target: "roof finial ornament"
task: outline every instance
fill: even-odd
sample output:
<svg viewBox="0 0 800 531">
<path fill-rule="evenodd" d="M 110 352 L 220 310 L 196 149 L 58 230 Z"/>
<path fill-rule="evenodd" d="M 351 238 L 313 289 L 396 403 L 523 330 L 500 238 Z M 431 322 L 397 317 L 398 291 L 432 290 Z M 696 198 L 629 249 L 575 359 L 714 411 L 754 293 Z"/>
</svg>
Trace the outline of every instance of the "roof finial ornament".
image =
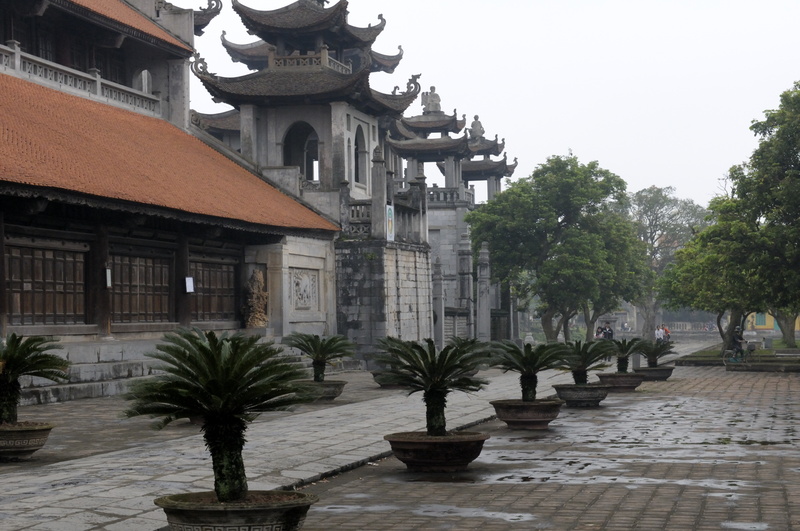
<svg viewBox="0 0 800 531">
<path fill-rule="evenodd" d="M 192 71 L 195 75 L 202 76 L 216 76 L 216 74 L 208 72 L 208 67 L 206 61 L 200 55 L 198 51 L 193 54 L 194 61 L 190 63 Z"/>
</svg>

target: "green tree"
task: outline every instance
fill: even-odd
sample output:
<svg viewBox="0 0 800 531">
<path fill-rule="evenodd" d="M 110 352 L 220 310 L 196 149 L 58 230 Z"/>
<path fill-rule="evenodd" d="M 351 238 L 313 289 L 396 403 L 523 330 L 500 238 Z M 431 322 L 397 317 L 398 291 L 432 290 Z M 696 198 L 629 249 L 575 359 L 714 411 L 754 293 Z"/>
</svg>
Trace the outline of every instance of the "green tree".
<svg viewBox="0 0 800 531">
<path fill-rule="evenodd" d="M 800 310 L 800 219 L 800 112 L 800 82 L 796 82 L 791 89 L 781 94 L 779 109 L 766 111 L 764 120 L 752 122 L 751 129 L 759 138 L 759 144 L 747 162 L 731 174 L 732 192 L 738 203 L 737 207 L 758 222 L 760 235 L 759 246 L 755 251 L 760 259 L 757 265 L 762 288 L 772 314 L 778 319 L 785 341 L 794 346 L 795 321 Z"/>
<path fill-rule="evenodd" d="M 725 346 L 730 346 L 733 327 L 742 325 L 747 315 L 765 306 L 763 279 L 759 275 L 758 268 L 762 258 L 757 250 L 762 244 L 757 223 L 739 208 L 740 203 L 733 198 L 719 197 L 711 201 L 709 208 L 712 213 L 713 224 L 698 234 L 683 248 L 676 252 L 675 261 L 667 266 L 658 288 L 666 307 L 675 309 L 684 307 L 716 313 L 718 327 Z M 723 326 L 723 316 L 729 312 L 728 327 Z"/>
<path fill-rule="evenodd" d="M 473 244 L 477 249 L 483 241 L 488 242 L 492 260 L 492 272 L 497 280 L 509 283 L 521 301 L 536 299 L 538 303 L 537 311 L 547 338 L 554 341 L 562 330 L 566 339 L 570 337 L 569 320 L 582 310 L 590 321 L 604 312 L 615 309 L 622 298 L 635 291 L 636 273 L 641 263 L 641 255 L 636 246 L 632 225 L 618 214 L 625 208 L 625 181 L 596 163 L 581 164 L 575 156 L 553 156 L 536 168 L 530 176 L 512 183 L 509 188 L 466 217 L 472 231 Z"/>
<path fill-rule="evenodd" d="M 649 267 L 649 273 L 644 275 L 642 289 L 638 297 L 631 299 L 640 311 L 643 318 L 641 332 L 643 337 L 654 339 L 657 315 L 660 311 L 661 303 L 656 287 L 657 279 L 663 275 L 665 269 L 674 259 L 676 251 L 685 245 L 693 236 L 710 224 L 706 219 L 709 211 L 690 200 L 685 200 L 674 197 L 674 187 L 651 187 L 633 193 L 630 198 L 630 215 L 636 225 L 638 237 L 646 246 L 647 260 Z"/>
</svg>

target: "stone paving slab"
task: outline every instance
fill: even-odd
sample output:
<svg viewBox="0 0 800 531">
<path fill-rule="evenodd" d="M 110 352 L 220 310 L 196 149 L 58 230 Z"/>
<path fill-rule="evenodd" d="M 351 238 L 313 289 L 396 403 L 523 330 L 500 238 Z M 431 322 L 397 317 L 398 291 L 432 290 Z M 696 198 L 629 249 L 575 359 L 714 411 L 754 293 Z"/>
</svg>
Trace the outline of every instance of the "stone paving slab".
<svg viewBox="0 0 800 531">
<path fill-rule="evenodd" d="M 211 463 L 196 428 L 186 424 L 159 433 L 146 430 L 146 419 L 118 419 L 120 400 L 99 399 L 49 406 L 32 406 L 21 411 L 21 418 L 39 419 L 45 407 L 61 419 L 67 437 L 60 439 L 54 430 L 53 440 L 29 462 L 0 464 L 0 530 L 82 529 L 160 529 L 166 522 L 162 511 L 153 505 L 153 499 L 166 494 L 212 489 Z M 424 409 L 418 394 L 407 398 L 401 390 L 380 390 L 362 373 L 352 376 L 355 398 L 347 398 L 347 392 L 333 403 L 304 406 L 293 413 L 280 412 L 264 415 L 250 427 L 244 457 L 251 488 L 258 489 L 295 486 L 322 480 L 326 476 L 376 461 L 390 452 L 382 435 L 396 431 L 416 430 L 424 428 Z M 450 428 L 470 426 L 490 420 L 494 412 L 488 401 L 519 395 L 518 376 L 494 371 L 483 372 L 492 381 L 485 391 L 472 395 L 451 394 L 447 413 Z M 474 481 L 472 490 L 459 478 L 453 482 L 414 482 L 407 499 L 392 493 L 407 481 L 378 486 L 361 494 L 382 496 L 402 505 L 421 498 L 418 494 L 432 488 L 451 497 L 444 507 L 470 507 L 469 491 L 501 492 L 508 486 L 498 479 Z M 611 451 L 611 443 L 597 443 L 607 436 L 623 443 L 629 428 L 612 428 L 604 423 L 620 416 L 610 408 L 568 413 L 564 418 L 582 419 L 586 437 L 581 447 L 569 438 L 551 452 Z M 429 527 L 431 514 L 409 514 L 404 509 L 396 527 L 372 526 L 393 521 L 372 505 L 369 510 L 358 512 L 358 525 L 342 523 L 341 528 L 362 529 L 469 529 L 460 525 L 446 527 Z M 635 443 L 634 448 L 644 450 L 654 445 L 644 462 L 668 468 L 661 474 L 669 474 L 669 463 L 662 463 L 659 448 L 671 426 L 651 420 L 640 422 L 652 436 Z M 520 485 L 532 482 L 523 480 L 510 491 L 475 510 L 512 514 L 523 513 L 513 509 Z M 754 375 L 736 375 L 742 378 L 735 389 L 746 389 L 754 401 L 760 391 L 766 407 L 775 407 L 771 399 L 778 389 L 750 382 Z M 605 488 L 603 483 L 572 484 L 564 479 L 561 489 L 577 489 L 572 498 L 599 499 L 592 491 Z M 541 377 L 540 397 L 552 392 L 551 384 L 568 382 L 570 375 L 559 373 Z M 485 516 L 481 529 L 508 528 L 514 520 Z M 487 442 L 487 457 L 503 451 L 504 437 L 497 436 Z M 682 373 L 696 368 L 680 369 L 676 381 L 707 389 L 703 379 L 683 378 Z M 626 411 L 636 419 L 640 393 L 633 397 L 613 398 L 617 401 L 634 400 Z M 323 500 L 319 518 L 331 519 L 330 502 Z M 507 474 L 529 474 L 515 459 Z M 670 385 L 654 383 L 641 394 L 648 399 L 652 385 Z M 642 492 L 652 487 L 630 483 Z M 517 444 L 518 435 L 507 437 L 511 443 Z M 579 522 L 583 511 L 576 510 L 575 522 Z M 697 346 L 678 347 L 688 353 Z M 695 424 L 706 422 L 699 412 Z M 656 401 L 660 388 L 652 390 Z M 419 527 L 406 527 L 419 520 Z M 380 468 L 368 465 L 364 471 Z M 107 433 L 98 429 L 109 425 Z M 675 408 L 665 408 L 673 415 Z"/>
<path fill-rule="evenodd" d="M 354 529 L 405 530 L 471 529 L 628 530 L 800 530 L 800 434 L 795 430 L 800 379 L 794 374 L 726 373 L 723 368 L 678 367 L 669 382 L 647 382 L 637 393 L 610 395 L 599 409 L 564 409 L 549 431 L 540 433 L 508 430 L 499 420 L 486 423 L 479 428 L 492 436 L 468 472 L 457 474 L 411 474 L 393 457 L 306 487 L 322 499 L 309 513 L 304 530 Z"/>
</svg>

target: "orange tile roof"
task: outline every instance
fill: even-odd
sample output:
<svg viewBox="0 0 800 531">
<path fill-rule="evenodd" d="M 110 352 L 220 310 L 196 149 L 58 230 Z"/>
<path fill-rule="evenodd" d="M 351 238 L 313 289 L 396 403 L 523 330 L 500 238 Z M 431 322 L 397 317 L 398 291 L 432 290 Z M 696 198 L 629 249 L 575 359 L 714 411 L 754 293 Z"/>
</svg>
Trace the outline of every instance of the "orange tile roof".
<svg viewBox="0 0 800 531">
<path fill-rule="evenodd" d="M 66 0 L 71 3 L 142 32 L 146 34 L 189 51 L 193 50 L 188 44 L 175 37 L 142 13 L 123 1 L 119 0 Z"/>
<path fill-rule="evenodd" d="M 67 94 L 7 75 L 0 75 L 0 181 L 72 191 L 90 195 L 269 226 L 330 231 L 339 230 L 335 225 L 236 164 L 195 137 L 164 121 Z"/>
</svg>

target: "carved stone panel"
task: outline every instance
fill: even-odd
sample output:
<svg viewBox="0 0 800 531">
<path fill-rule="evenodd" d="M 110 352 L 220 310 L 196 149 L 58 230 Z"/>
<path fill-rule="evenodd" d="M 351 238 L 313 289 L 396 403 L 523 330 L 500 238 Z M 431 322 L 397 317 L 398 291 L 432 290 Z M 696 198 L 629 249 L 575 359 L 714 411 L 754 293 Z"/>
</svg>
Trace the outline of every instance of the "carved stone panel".
<svg viewBox="0 0 800 531">
<path fill-rule="evenodd" d="M 292 301 L 293 309 L 297 311 L 319 311 L 319 271 L 310 269 L 291 268 L 290 271 L 292 286 Z"/>
</svg>

